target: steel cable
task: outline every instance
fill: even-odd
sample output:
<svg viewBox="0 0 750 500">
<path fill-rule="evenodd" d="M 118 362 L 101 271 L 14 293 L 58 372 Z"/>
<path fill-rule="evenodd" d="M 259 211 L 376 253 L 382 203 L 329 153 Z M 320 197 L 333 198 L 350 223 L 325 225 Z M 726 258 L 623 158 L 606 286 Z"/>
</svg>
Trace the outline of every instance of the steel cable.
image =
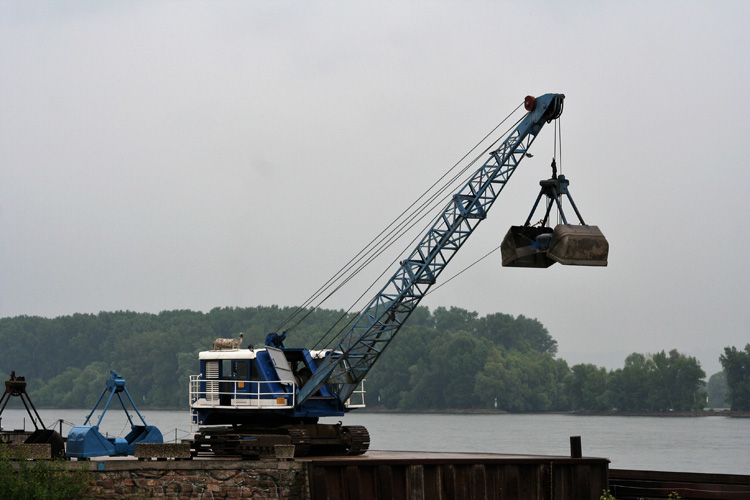
<svg viewBox="0 0 750 500">
<path fill-rule="evenodd" d="M 465 159 L 502 126 L 520 108 L 522 103 L 500 122 L 460 159 L 443 174 L 408 207 L 339 270 L 276 328 L 277 332 L 288 326 L 287 331 L 293 330 L 332 296 L 370 264 L 432 212 L 437 203 L 445 200 L 444 193 L 455 184 L 465 173 L 473 165 L 508 133 L 503 134 L 448 180 L 444 181 Z M 390 264 L 339 318 L 316 344 L 320 344 L 378 282 L 399 257 L 395 258 Z M 409 243 L 410 246 L 422 236 L 421 233 Z M 524 118 L 522 116 L 509 130 Z M 313 302 L 324 297 L 312 307 Z M 298 320 L 292 323 L 299 315 L 303 315 Z M 443 182 L 442 186 L 435 190 Z"/>
<path fill-rule="evenodd" d="M 398 255 L 358 298 L 352 305 L 317 342 L 314 347 L 316 347 L 332 333 L 334 329 L 351 311 L 357 303 L 375 287 L 390 268 L 399 260 L 400 256 L 412 249 L 413 246 L 436 221 L 444 212 L 440 212 L 408 243 L 404 251 Z M 430 198 L 430 202 L 437 200 L 445 191 L 452 187 L 456 180 L 461 178 L 473 165 L 502 139 L 526 116 L 520 118 L 504 133 L 489 145 L 461 170 L 437 192 Z M 402 237 L 428 215 L 436 205 L 435 203 L 428 207 L 426 201 L 421 208 L 426 209 L 422 215 L 415 220 L 389 243 L 386 248 L 391 246 L 394 242 Z M 442 179 L 459 164 L 473 151 L 492 134 L 514 113 L 519 109 L 520 105 L 514 111 L 489 133 L 446 173 L 440 178 Z M 355 320 L 353 315 L 348 322 L 337 331 L 341 334 Z M 367 304 L 359 311 L 360 315 L 366 310 Z M 324 345 L 329 347 L 333 340 L 328 340 Z M 442 202 L 446 199 L 442 196 L 438 202 Z M 461 180 L 462 186 L 465 181 Z M 416 216 L 420 212 L 415 212 Z"/>
</svg>

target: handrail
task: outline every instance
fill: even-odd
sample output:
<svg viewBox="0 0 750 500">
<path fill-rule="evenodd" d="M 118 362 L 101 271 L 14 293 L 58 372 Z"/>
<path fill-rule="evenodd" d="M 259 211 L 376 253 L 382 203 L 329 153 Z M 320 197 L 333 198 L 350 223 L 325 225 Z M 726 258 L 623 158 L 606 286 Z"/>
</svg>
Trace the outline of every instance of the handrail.
<svg viewBox="0 0 750 500">
<path fill-rule="evenodd" d="M 199 375 L 190 375 L 189 395 L 191 408 L 222 407 L 257 409 L 272 407 L 278 409 L 293 408 L 296 403 L 297 384 L 292 382 L 283 382 L 279 380 L 264 381 L 260 380 L 240 380 L 206 379 Z M 347 408 L 365 408 L 365 402 L 364 379 L 345 404 Z M 262 384 L 281 384 L 289 387 L 290 392 L 283 391 L 261 391 Z M 222 395 L 231 397 L 232 405 L 221 404 Z M 241 384 L 257 384 L 252 392 L 239 385 Z M 228 390 L 221 390 L 223 384 L 232 384 L 232 388 Z M 205 389 L 201 390 L 201 382 L 207 385 Z M 288 404 L 279 404 L 282 399 Z M 209 383 L 213 389 L 207 388 Z M 276 404 L 268 404 L 275 400 Z M 291 404 L 288 403 L 291 396 Z"/>
<path fill-rule="evenodd" d="M 250 380 L 205 379 L 198 375 L 190 375 L 190 407 L 224 407 L 263 408 L 269 406 L 276 408 L 294 408 L 296 401 L 296 384 L 291 382 Z M 291 392 L 281 391 L 261 391 L 262 384 L 284 384 L 291 388 Z M 233 404 L 227 405 L 221 405 L 221 395 L 231 395 Z M 256 384 L 256 390 L 251 392 L 243 387 L 238 391 L 239 384 L 252 384 Z M 215 383 L 217 390 L 200 389 L 200 383 L 210 384 Z M 221 384 L 232 384 L 232 389 L 221 391 Z M 274 405 L 262 405 L 262 402 L 277 401 Z M 282 399 L 288 404 L 279 404 Z M 291 404 L 287 403 L 291 397 Z"/>
</svg>

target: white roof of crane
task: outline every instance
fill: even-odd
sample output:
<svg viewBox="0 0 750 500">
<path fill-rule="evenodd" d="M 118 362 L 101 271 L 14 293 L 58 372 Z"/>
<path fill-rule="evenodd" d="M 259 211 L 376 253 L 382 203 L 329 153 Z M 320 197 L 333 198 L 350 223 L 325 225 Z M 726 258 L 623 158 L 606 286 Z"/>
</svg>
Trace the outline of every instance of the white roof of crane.
<svg viewBox="0 0 750 500">
<path fill-rule="evenodd" d="M 258 351 L 266 350 L 265 346 L 251 349 L 246 348 L 200 351 L 199 356 L 199 360 L 224 360 L 247 359 L 255 359 Z M 312 358 L 315 359 L 322 359 L 330 349 L 324 350 L 313 350 L 309 351 Z"/>
</svg>

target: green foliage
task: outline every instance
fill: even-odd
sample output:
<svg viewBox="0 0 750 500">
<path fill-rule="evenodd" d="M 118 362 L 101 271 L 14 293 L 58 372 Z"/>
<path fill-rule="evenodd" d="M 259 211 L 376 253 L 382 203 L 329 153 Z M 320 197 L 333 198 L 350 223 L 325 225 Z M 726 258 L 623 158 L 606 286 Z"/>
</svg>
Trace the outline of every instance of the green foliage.
<svg viewBox="0 0 750 500">
<path fill-rule="evenodd" d="M 70 471 L 66 467 L 67 462 L 63 460 L 41 460 L 29 461 L 20 455 L 20 450 L 14 450 L 6 446 L 0 446 L 0 500 L 82 500 L 90 498 L 89 492 L 90 480 L 86 471 L 82 468 Z"/>
<path fill-rule="evenodd" d="M 694 357 L 688 357 L 673 349 L 667 355 L 664 350 L 648 357 L 634 352 L 626 359 L 624 368 L 611 372 L 608 377 L 606 395 L 602 400 L 607 406 L 624 411 L 666 411 L 671 410 L 682 411 L 703 409 L 706 405 L 705 382 L 705 372 L 701 369 L 700 364 Z"/>
<path fill-rule="evenodd" d="M 700 408 L 705 402 L 703 372 L 695 358 L 685 357 L 675 350 L 650 356 L 634 353 L 627 358 L 623 368 L 611 372 L 589 363 L 569 367 L 565 360 L 556 359 L 557 343 L 538 320 L 499 313 L 484 316 L 459 308 L 438 308 L 433 312 L 419 306 L 367 376 L 367 406 L 397 409 L 496 409 L 513 412 L 622 409 L 635 411 Z M 245 308 L 215 308 L 207 313 L 184 310 L 166 311 L 156 314 L 125 311 L 78 314 L 51 319 L 24 316 L 0 319 L 0 369 L 27 377 L 29 394 L 36 405 L 88 409 L 97 401 L 112 368 L 127 380 L 128 389 L 139 406 L 186 408 L 188 377 L 198 372 L 198 352 L 209 349 L 214 338 L 244 336 L 243 346 L 263 344 L 269 331 L 291 329 L 285 344 L 291 347 L 330 348 L 341 335 L 352 315 L 339 310 L 306 310 L 284 326 L 284 321 L 297 309 L 272 306 Z"/>
<path fill-rule="evenodd" d="M 726 347 L 724 354 L 720 355 L 720 360 L 723 370 L 726 375 L 727 387 L 727 399 L 731 405 L 731 409 L 735 411 L 750 411 L 750 343 L 745 346 L 744 350 L 739 350 L 735 347 Z"/>
<path fill-rule="evenodd" d="M 616 500 L 616 498 L 611 494 L 609 490 L 603 490 L 599 500 Z"/>
<path fill-rule="evenodd" d="M 671 350 L 668 356 L 664 350 L 653 355 L 654 369 L 651 375 L 649 400 L 652 409 L 668 410 L 666 409 L 681 410 L 701 409 L 705 407 L 705 396 L 699 389 L 705 385 L 704 379 L 706 375 L 695 358 L 683 356 L 675 350 Z"/>
<path fill-rule="evenodd" d="M 567 363 L 554 359 L 555 342 L 540 322 L 520 316 L 514 319 L 511 315 L 496 314 L 481 318 L 475 313 L 453 307 L 449 309 L 437 308 L 432 315 L 426 308 L 418 308 L 415 312 L 420 318 L 417 324 L 412 323 L 413 317 L 399 334 L 399 338 L 390 345 L 368 376 L 366 386 L 369 396 L 367 405 L 406 409 L 464 409 L 493 408 L 497 398 L 498 408 L 508 411 L 543 411 L 553 409 L 566 409 L 561 390 L 562 378 L 567 372 Z"/>
<path fill-rule="evenodd" d="M 569 370 L 564 360 L 555 360 L 550 354 L 531 351 L 523 353 L 519 351 L 494 349 L 490 354 L 484 367 L 476 376 L 475 392 L 483 403 L 483 407 L 493 407 L 496 400 L 498 409 L 511 412 L 546 411 L 567 409 L 567 405 L 562 382 Z"/>
<path fill-rule="evenodd" d="M 599 500 L 616 500 L 616 497 L 607 489 L 603 490 Z M 671 492 L 667 497 L 668 500 L 679 500 L 683 498 L 676 492 Z M 639 500 L 644 500 L 643 498 L 639 498 Z"/>
<path fill-rule="evenodd" d="M 449 336 L 420 358 L 410 373 L 410 384 L 411 390 L 405 393 L 400 400 L 399 407 L 407 409 L 452 408 L 479 408 L 479 401 L 474 394 L 474 382 L 476 375 L 483 366 L 491 345 L 487 341 L 462 330 Z"/>
<path fill-rule="evenodd" d="M 708 397 L 708 406 L 711 408 L 724 408 L 728 407 L 727 396 L 728 390 L 728 386 L 725 371 L 717 372 L 709 378 L 707 387 Z"/>
<path fill-rule="evenodd" d="M 653 362 L 642 354 L 634 353 L 626 358 L 624 367 L 611 373 L 608 388 L 607 401 L 611 407 L 627 411 L 642 411 L 649 410 L 649 374 L 652 370 Z"/>
<path fill-rule="evenodd" d="M 605 398 L 605 393 L 607 381 L 607 373 L 605 369 L 597 367 L 592 364 L 579 364 L 573 366 L 570 373 L 565 377 L 565 384 L 570 407 L 574 410 L 590 409 L 591 410 L 603 410 L 608 409 Z"/>
<path fill-rule="evenodd" d="M 510 349 L 521 351 L 535 350 L 542 353 L 547 353 L 553 356 L 557 353 L 557 343 L 549 334 L 546 328 L 536 319 L 530 319 L 521 315 L 516 318 L 512 316 L 500 313 L 495 313 L 480 319 L 478 330 L 480 334 L 495 344 Z"/>
</svg>

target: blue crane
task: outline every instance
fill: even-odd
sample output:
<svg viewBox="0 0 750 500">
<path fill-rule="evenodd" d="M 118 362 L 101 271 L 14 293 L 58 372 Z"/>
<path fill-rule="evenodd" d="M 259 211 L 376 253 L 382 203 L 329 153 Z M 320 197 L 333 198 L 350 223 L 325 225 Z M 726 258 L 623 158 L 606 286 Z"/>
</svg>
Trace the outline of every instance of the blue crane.
<svg viewBox="0 0 750 500">
<path fill-rule="evenodd" d="M 546 94 L 538 98 L 526 97 L 525 104 L 528 114 L 499 147 L 490 153 L 489 158 L 450 201 L 429 231 L 382 289 L 373 299 L 311 378 L 300 390 L 297 404 L 302 404 L 325 384 L 335 384 L 340 402 L 345 402 L 363 379 L 444 269 L 487 214 L 522 160 L 545 123 L 558 118 L 563 110 L 564 94 Z"/>
<path fill-rule="evenodd" d="M 309 453 L 346 454 L 354 455 L 364 453 L 369 445 L 369 435 L 364 427 L 317 423 L 320 417 L 338 417 L 355 408 L 364 406 L 362 385 L 367 374 L 442 272 L 487 214 L 533 143 L 543 126 L 562 115 L 564 94 L 546 94 L 536 98 L 529 96 L 524 101 L 527 114 L 500 145 L 489 153 L 489 158 L 450 200 L 433 224 L 383 287 L 361 312 L 332 349 L 289 348 L 284 345 L 286 334 L 270 333 L 263 347 L 240 348 L 242 339 L 216 339 L 213 350 L 199 353 L 201 372 L 190 379 L 190 402 L 193 421 L 200 429 L 193 441 L 193 454 L 261 456 L 277 444 L 295 444 L 297 456 Z M 528 267 L 546 267 L 552 262 L 581 265 L 606 265 L 606 250 L 599 242 L 596 255 L 590 251 L 591 234 L 564 223 L 556 227 L 557 237 L 550 238 L 551 228 L 533 228 L 528 221 L 519 231 L 509 233 L 512 241 L 505 245 L 503 263 Z M 543 181 L 540 196 L 548 196 L 546 222 L 553 202 L 561 209 L 560 196 L 569 196 L 566 179 L 553 173 L 553 181 Z M 351 401 L 362 394 L 361 403 Z M 514 255 L 506 260 L 506 249 Z"/>
</svg>

